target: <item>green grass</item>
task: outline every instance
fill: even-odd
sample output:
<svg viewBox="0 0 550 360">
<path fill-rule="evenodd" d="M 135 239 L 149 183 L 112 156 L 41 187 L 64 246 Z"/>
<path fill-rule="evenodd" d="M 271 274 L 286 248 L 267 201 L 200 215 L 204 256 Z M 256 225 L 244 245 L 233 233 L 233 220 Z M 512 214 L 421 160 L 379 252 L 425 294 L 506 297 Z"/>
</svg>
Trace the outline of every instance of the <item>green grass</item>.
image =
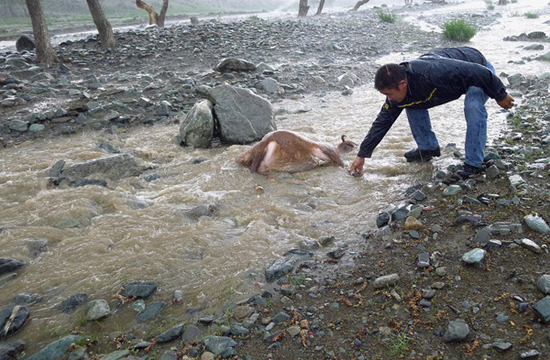
<svg viewBox="0 0 550 360">
<path fill-rule="evenodd" d="M 527 12 L 529 13 L 525 13 L 524 16 L 529 19 L 534 19 L 539 17 L 539 15 L 538 14 Z"/>
<path fill-rule="evenodd" d="M 406 333 L 400 333 L 396 335 L 392 335 L 392 340 L 390 344 L 390 356 L 394 357 L 402 355 L 408 353 L 409 348 L 411 339 Z"/>
<path fill-rule="evenodd" d="M 378 11 L 378 17 L 384 22 L 390 23 L 394 23 L 396 19 L 394 15 L 389 12 Z"/>
<path fill-rule="evenodd" d="M 452 20 L 444 24 L 443 25 L 443 34 L 444 38 L 454 41 L 465 42 L 469 41 L 476 33 L 477 31 L 475 27 L 465 22 L 465 21 L 461 19 L 459 20 Z"/>
</svg>

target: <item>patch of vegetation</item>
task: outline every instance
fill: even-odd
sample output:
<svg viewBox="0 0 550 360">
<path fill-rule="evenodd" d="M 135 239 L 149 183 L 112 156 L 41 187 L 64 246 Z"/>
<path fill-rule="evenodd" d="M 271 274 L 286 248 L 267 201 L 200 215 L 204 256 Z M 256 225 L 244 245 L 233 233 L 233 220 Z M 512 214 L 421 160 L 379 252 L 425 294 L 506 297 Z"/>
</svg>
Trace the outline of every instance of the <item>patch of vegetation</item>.
<svg viewBox="0 0 550 360">
<path fill-rule="evenodd" d="M 477 31 L 475 27 L 467 23 L 462 19 L 452 20 L 444 24 L 443 25 L 443 36 L 447 39 L 455 41 L 466 42 L 470 40 L 476 33 Z"/>
<path fill-rule="evenodd" d="M 539 15 L 535 13 L 531 13 L 529 12 L 524 14 L 525 17 L 530 19 L 534 19 L 539 17 Z"/>
<path fill-rule="evenodd" d="M 394 15 L 389 12 L 378 11 L 377 13 L 379 18 L 384 22 L 390 23 L 394 23 L 396 19 Z"/>
<path fill-rule="evenodd" d="M 411 339 L 407 334 L 402 332 L 392 337 L 392 341 L 390 345 L 390 356 L 394 357 L 402 355 L 408 353 L 409 348 Z"/>
</svg>

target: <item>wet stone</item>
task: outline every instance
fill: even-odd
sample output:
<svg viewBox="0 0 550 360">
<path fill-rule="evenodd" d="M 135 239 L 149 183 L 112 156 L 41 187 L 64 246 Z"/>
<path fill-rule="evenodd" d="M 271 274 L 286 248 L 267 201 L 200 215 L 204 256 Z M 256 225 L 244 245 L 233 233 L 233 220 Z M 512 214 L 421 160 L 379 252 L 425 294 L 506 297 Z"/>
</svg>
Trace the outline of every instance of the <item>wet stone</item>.
<svg viewBox="0 0 550 360">
<path fill-rule="evenodd" d="M 80 340 L 83 337 L 76 335 L 69 335 L 64 337 L 49 344 L 38 352 L 31 356 L 25 359 L 30 360 L 40 360 L 59 359 L 63 357 L 70 349 L 72 344 Z"/>
<path fill-rule="evenodd" d="M 185 326 L 185 330 L 182 335 L 182 339 L 186 345 L 191 344 L 199 340 L 202 334 L 201 330 L 196 326 L 192 324 Z"/>
<path fill-rule="evenodd" d="M 110 309 L 109 305 L 106 300 L 99 299 L 101 300 L 93 300 L 88 303 L 88 308 L 86 317 L 88 321 L 94 321 L 102 319 L 110 315 Z"/>
<path fill-rule="evenodd" d="M 543 275 L 538 279 L 536 284 L 538 289 L 544 294 L 549 295 L 550 295 L 550 275 L 546 274 L 544 275 Z"/>
<path fill-rule="evenodd" d="M 155 338 L 156 342 L 160 343 L 169 342 L 178 339 L 182 333 L 183 332 L 184 324 L 179 324 L 159 335 Z"/>
<path fill-rule="evenodd" d="M 0 258 L 0 275 L 8 273 L 14 272 L 26 265 L 26 263 L 22 261 L 12 259 L 4 258 Z"/>
<path fill-rule="evenodd" d="M 118 350 L 101 357 L 102 360 L 118 360 L 123 358 L 129 355 L 131 351 L 127 350 Z"/>
<path fill-rule="evenodd" d="M 3 339 L 7 337 L 20 330 L 24 326 L 30 315 L 30 311 L 27 307 L 16 305 L 10 306 L 0 311 L 0 339 Z"/>
<path fill-rule="evenodd" d="M 119 294 L 125 297 L 145 299 L 149 297 L 156 292 L 157 288 L 157 284 L 154 282 L 133 282 L 123 286 L 123 291 Z"/>
<path fill-rule="evenodd" d="M 60 304 L 60 308 L 63 313 L 69 313 L 73 311 L 74 309 L 82 304 L 87 300 L 88 296 L 87 294 L 83 293 L 79 293 L 77 294 L 71 295 L 70 297 L 66 299 Z"/>
<path fill-rule="evenodd" d="M 136 322 L 139 323 L 145 322 L 151 319 L 159 314 L 160 312 L 164 307 L 165 303 L 161 301 L 157 301 L 159 302 L 154 302 L 148 306 L 147 306 L 145 310 L 139 314 L 136 318 Z"/>
</svg>

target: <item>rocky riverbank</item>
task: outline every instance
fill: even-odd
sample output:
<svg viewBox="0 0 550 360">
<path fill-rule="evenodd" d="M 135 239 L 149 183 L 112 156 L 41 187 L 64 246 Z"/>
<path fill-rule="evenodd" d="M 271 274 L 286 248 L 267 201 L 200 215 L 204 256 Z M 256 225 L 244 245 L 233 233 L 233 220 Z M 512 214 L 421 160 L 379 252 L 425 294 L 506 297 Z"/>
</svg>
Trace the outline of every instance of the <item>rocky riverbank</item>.
<svg viewBox="0 0 550 360">
<path fill-rule="evenodd" d="M 95 299 L 89 302 L 85 294 L 67 300 L 65 310 L 88 305 L 87 319 L 31 358 L 38 359 L 91 359 L 143 358 L 160 359 L 202 358 L 281 359 L 367 359 L 418 358 L 422 359 L 545 358 L 550 354 L 550 320 L 548 254 L 550 207 L 548 182 L 550 157 L 549 74 L 529 78 L 518 74 L 503 74 L 509 81 L 511 94 L 522 102 L 508 115 L 510 130 L 488 148 L 484 172 L 476 178 L 458 182 L 449 180 L 453 168 L 439 170 L 428 183 L 412 185 L 403 195 L 402 202 L 380 214 L 376 231 L 364 234 L 365 249 L 350 251 L 344 244 L 336 251 L 315 253 L 292 251 L 266 269 L 266 281 L 246 302 L 230 302 L 218 312 L 187 324 L 178 319 L 158 319 L 164 305 L 155 299 L 156 283 L 127 283 L 119 294 L 118 306 L 137 310 L 136 322 L 150 327 L 150 337 L 135 336 L 134 329 L 101 330 L 101 319 L 112 313 L 107 300 Z M 186 111 L 212 87 L 225 82 L 253 89 L 275 103 L 281 98 L 309 93 L 334 91 L 347 92 L 372 78 L 376 57 L 392 51 L 420 51 L 447 44 L 438 36 L 420 31 L 406 23 L 387 24 L 380 21 L 373 10 L 301 20 L 292 19 L 269 21 L 253 18 L 238 23 L 210 22 L 196 26 L 183 25 L 161 31 L 150 29 L 117 34 L 118 50 L 111 52 L 103 51 L 95 38 L 62 44 L 58 49 L 63 64 L 48 69 L 32 65 L 32 54 L 3 54 L 1 139 L 4 146 L 14 146 L 24 141 L 52 136 L 57 141 L 86 129 L 117 132 L 127 127 L 178 121 L 179 114 Z M 246 72 L 222 73 L 210 70 L 229 54 L 273 67 L 259 74 Z M 32 300 L 18 295 L 12 304 L 2 304 L 2 328 L 11 335 L 10 326 L 32 313 Z M 24 349 L 24 341 L 0 341 L 0 359 L 15 359 Z M 486 26 L 497 19 L 491 12 L 480 14 L 461 14 Z M 268 77 L 278 82 L 272 93 L 259 85 Z M 339 83 L 339 76 L 352 73 L 358 83 Z M 335 241 L 327 237 L 318 241 L 325 247 Z M 458 164 L 462 154 L 451 146 L 445 150 L 455 152 Z"/>
</svg>

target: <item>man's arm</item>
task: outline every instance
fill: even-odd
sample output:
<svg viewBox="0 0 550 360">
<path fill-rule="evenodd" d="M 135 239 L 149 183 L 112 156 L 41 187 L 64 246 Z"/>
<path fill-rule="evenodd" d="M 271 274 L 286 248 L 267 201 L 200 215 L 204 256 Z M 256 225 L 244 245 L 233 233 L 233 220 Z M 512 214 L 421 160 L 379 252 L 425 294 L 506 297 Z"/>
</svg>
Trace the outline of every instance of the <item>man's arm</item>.
<svg viewBox="0 0 550 360">
<path fill-rule="evenodd" d="M 361 145 L 357 156 L 353 163 L 347 171 L 352 175 L 357 176 L 362 174 L 364 165 L 365 158 L 370 158 L 374 150 L 384 137 L 398 117 L 402 111 L 402 108 L 398 108 L 396 107 L 392 108 L 387 100 L 383 106 L 372 125 Z"/>
</svg>

